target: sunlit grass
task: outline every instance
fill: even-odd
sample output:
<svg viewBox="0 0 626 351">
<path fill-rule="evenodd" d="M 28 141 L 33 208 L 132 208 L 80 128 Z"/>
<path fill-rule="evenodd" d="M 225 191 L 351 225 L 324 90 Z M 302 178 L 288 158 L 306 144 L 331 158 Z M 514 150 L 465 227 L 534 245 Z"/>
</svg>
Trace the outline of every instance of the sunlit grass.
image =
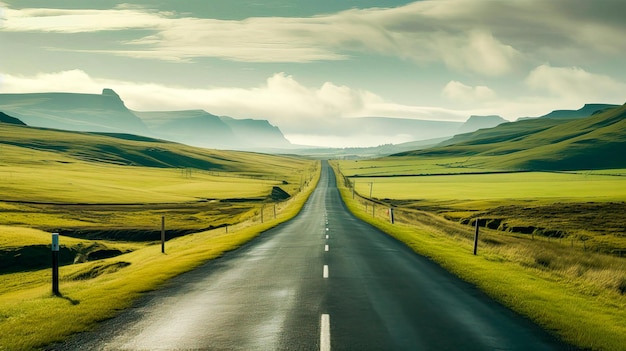
<svg viewBox="0 0 626 351">
<path fill-rule="evenodd" d="M 159 245 L 153 245 L 110 259 L 62 267 L 60 289 L 63 297 L 53 297 L 50 292 L 49 274 L 46 270 L 27 273 L 17 273 L 0 276 L 4 284 L 15 287 L 0 294 L 0 350 L 28 350 L 42 347 L 50 343 L 62 340 L 71 334 L 92 328 L 97 322 L 113 316 L 126 307 L 143 292 L 152 290 L 171 277 L 194 268 L 210 259 L 218 257 L 224 252 L 235 249 L 264 231 L 295 216 L 299 211 L 315 186 L 319 178 L 318 166 L 307 189 L 288 201 L 278 205 L 277 219 L 267 215 L 263 224 L 257 220 L 231 227 L 227 235 L 223 228 L 190 235 L 168 241 L 166 245 L 166 254 L 161 254 Z M 90 275 L 98 275 L 88 280 L 72 280 L 71 277 L 84 277 Z M 70 242 L 74 239 L 62 237 L 62 243 Z M 35 232 L 29 232 L 27 236 L 40 236 Z"/>
<path fill-rule="evenodd" d="M 370 183 L 372 188 L 372 197 L 405 200 L 413 199 L 443 201 L 450 200 L 460 201 L 467 200 L 513 200 L 574 201 L 590 199 L 597 201 L 621 201 L 626 200 L 626 177 L 580 173 L 560 173 L 529 172 L 525 173 L 489 174 L 472 174 L 437 176 L 364 178 L 351 178 L 356 185 L 356 191 L 367 196 L 370 194 Z"/>
<path fill-rule="evenodd" d="M 390 224 L 385 213 L 386 208 L 379 205 L 374 218 L 370 206 L 367 212 L 357 196 L 354 201 L 350 192 L 342 182 L 338 182 L 343 197 L 349 209 L 358 217 L 372 224 L 403 242 L 418 253 L 432 259 L 446 269 L 477 286 L 495 299 L 533 320 L 547 330 L 556 334 L 564 340 L 584 349 L 601 350 L 623 350 L 626 330 L 626 263 L 623 259 L 571 249 L 558 241 L 547 242 L 507 235 L 494 231 L 482 229 L 478 256 L 472 256 L 472 228 L 448 221 L 438 216 L 418 211 L 404 213 L 395 225 Z M 360 193 L 369 194 L 367 188 Z"/>
</svg>

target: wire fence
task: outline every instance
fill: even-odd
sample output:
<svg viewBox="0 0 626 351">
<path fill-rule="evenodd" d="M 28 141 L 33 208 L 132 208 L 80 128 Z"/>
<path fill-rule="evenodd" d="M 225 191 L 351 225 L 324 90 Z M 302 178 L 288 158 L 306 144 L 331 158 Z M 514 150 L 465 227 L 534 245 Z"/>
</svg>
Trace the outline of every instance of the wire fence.
<svg viewBox="0 0 626 351">
<path fill-rule="evenodd" d="M 464 226 L 446 226 L 446 232 L 452 235 L 464 237 L 469 239 L 473 237 L 476 220 L 478 220 L 480 229 L 494 235 L 502 235 L 551 243 L 575 250 L 590 253 L 598 253 L 621 257 L 626 257 L 626 247 L 621 247 L 604 242 L 595 241 L 589 236 L 569 236 L 563 231 L 551 231 L 558 235 L 542 235 L 542 231 L 536 230 L 526 233 L 494 229 L 487 226 L 488 218 L 479 219 L 477 215 L 465 221 Z M 442 220 L 451 221 L 435 214 L 424 210 L 406 208 L 395 206 L 389 202 L 372 197 L 371 188 L 368 194 L 362 194 L 355 190 L 354 181 L 340 172 L 339 173 L 343 181 L 343 185 L 350 192 L 352 199 L 359 203 L 362 210 L 373 217 L 395 223 L 413 226 L 420 223 L 433 227 L 441 225 Z"/>
</svg>

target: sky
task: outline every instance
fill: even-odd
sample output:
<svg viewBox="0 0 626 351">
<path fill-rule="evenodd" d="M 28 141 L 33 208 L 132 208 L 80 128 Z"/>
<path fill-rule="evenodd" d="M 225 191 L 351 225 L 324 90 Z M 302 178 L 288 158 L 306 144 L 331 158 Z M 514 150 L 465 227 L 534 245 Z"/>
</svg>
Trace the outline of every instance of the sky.
<svg viewBox="0 0 626 351">
<path fill-rule="evenodd" d="M 578 109 L 586 103 L 626 103 L 626 20 L 626 0 L 377 0 L 190 0 L 182 1 L 148 0 L 142 1 L 0 0 L 0 93 L 67 92 L 99 94 L 103 88 L 114 88 L 130 109 L 142 111 L 202 109 L 216 115 L 267 120 L 280 128 L 289 140 L 296 144 L 334 146 L 366 146 L 403 141 L 388 135 L 384 139 L 332 128 L 333 119 L 372 116 L 454 121 L 464 121 L 472 115 L 499 115 L 510 120 L 530 116 L 539 116 L 556 109 Z"/>
</svg>

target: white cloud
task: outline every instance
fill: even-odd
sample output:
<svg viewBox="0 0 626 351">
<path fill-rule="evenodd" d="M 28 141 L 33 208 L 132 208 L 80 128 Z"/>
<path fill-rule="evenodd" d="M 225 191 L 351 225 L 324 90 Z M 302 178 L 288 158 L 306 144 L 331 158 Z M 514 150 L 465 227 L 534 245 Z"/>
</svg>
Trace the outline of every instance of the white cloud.
<svg viewBox="0 0 626 351">
<path fill-rule="evenodd" d="M 482 102 L 492 100 L 496 97 L 496 93 L 488 87 L 484 86 L 469 86 L 457 81 L 450 81 L 444 88 L 442 91 L 442 95 L 451 100 L 456 102 L 469 103 Z"/>
<path fill-rule="evenodd" d="M 513 70 L 516 63 L 521 60 L 522 54 L 509 45 L 504 44 L 498 40 L 489 31 L 475 30 L 469 32 L 467 36 L 455 36 L 447 35 L 443 36 L 436 41 L 440 55 L 445 62 L 451 67 L 461 71 L 469 71 L 494 76 L 505 74 Z"/>
<path fill-rule="evenodd" d="M 331 130 L 337 118 L 365 116 L 381 116 L 428 119 L 462 120 L 467 117 L 464 112 L 436 108 L 396 104 L 368 91 L 360 90 L 327 82 L 318 88 L 304 86 L 293 77 L 284 73 L 277 73 L 267 79 L 265 83 L 255 87 L 244 88 L 234 87 L 222 87 L 199 89 L 194 89 L 149 83 L 141 83 L 95 78 L 80 70 L 73 70 L 53 73 L 43 73 L 32 76 L 20 76 L 0 74 L 3 82 L 0 86 L 0 93 L 26 93 L 55 91 L 99 94 L 103 88 L 113 88 L 122 98 L 129 108 L 136 110 L 174 110 L 203 109 L 213 114 L 230 116 L 238 118 L 264 118 L 279 126 L 284 131 L 290 133 L 312 133 Z"/>
<path fill-rule="evenodd" d="M 594 101 L 603 102 L 623 103 L 626 98 L 626 84 L 605 75 L 590 73 L 579 67 L 553 67 L 547 64 L 536 67 L 526 78 L 526 83 L 532 90 L 549 94 L 567 100 L 594 102 Z"/>
<path fill-rule="evenodd" d="M 35 32 L 71 33 L 137 29 L 152 31 L 147 36 L 143 30 L 135 39 L 98 52 L 141 58 L 187 61 L 197 57 L 216 57 L 236 61 L 259 62 L 309 62 L 323 60 L 344 60 L 361 53 L 398 57 L 407 60 L 425 63 L 442 62 L 454 70 L 495 76 L 509 73 L 528 61 L 565 60 L 599 53 L 620 57 L 625 57 L 626 41 L 622 40 L 626 25 L 619 14 L 626 10 L 625 2 L 618 0 L 605 0 L 601 6 L 589 6 L 588 0 L 529 0 L 525 1 L 459 0 L 426 0 L 395 8 L 354 9 L 333 14 L 304 18 L 250 18 L 239 21 L 184 17 L 176 13 L 162 12 L 130 6 L 123 6 L 108 10 L 15 9 L 7 8 L 2 30 L 8 32 L 28 31 Z"/>
<path fill-rule="evenodd" d="M 43 8 L 34 8 L 17 10 L 8 8 L 4 11 L 6 20 L 3 24 L 3 31 L 20 32 L 42 32 L 75 33 L 95 32 L 99 31 L 150 28 L 158 28 L 167 24 L 167 13 L 159 13 L 138 8 L 127 8 L 123 7 L 109 10 L 78 10 Z"/>
</svg>

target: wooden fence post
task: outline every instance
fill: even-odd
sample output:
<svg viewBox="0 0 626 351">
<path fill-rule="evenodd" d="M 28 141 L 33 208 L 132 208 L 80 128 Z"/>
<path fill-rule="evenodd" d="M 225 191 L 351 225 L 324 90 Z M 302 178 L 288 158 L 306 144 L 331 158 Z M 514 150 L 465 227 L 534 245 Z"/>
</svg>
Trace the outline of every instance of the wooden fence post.
<svg viewBox="0 0 626 351">
<path fill-rule="evenodd" d="M 477 255 L 477 251 L 479 234 L 479 218 L 476 218 L 475 229 L 474 244 L 473 251 L 473 255 Z"/>
<path fill-rule="evenodd" d="M 165 218 L 166 217 L 162 216 L 161 227 L 161 252 L 164 253 L 165 253 Z"/>
</svg>

